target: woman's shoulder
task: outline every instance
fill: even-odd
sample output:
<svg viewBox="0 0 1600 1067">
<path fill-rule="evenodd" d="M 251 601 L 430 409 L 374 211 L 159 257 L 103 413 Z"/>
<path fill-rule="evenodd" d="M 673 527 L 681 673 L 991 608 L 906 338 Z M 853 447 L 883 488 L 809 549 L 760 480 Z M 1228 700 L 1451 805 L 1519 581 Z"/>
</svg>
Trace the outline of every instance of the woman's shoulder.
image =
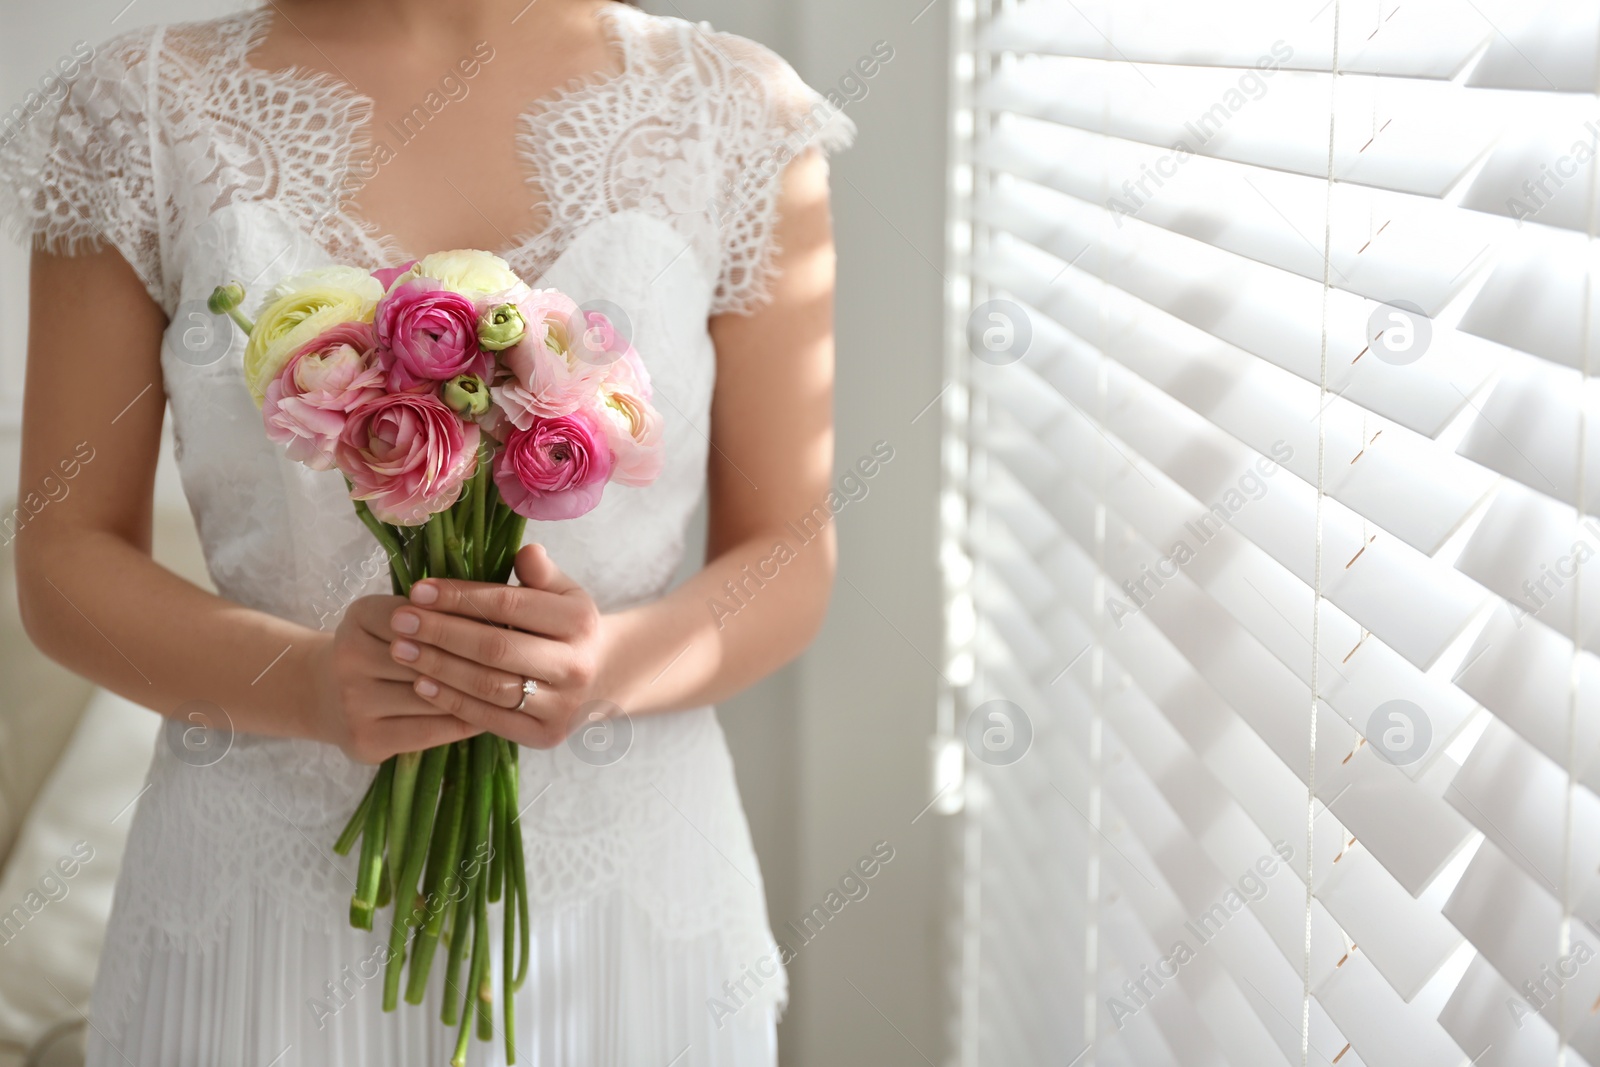
<svg viewBox="0 0 1600 1067">
<path fill-rule="evenodd" d="M 244 59 L 264 25 L 264 9 L 249 9 L 217 18 L 152 24 L 128 30 L 86 49 L 91 54 L 84 64 L 87 70 L 102 77 L 119 76 L 137 80 L 142 84 L 173 85 L 187 73 L 238 63 Z"/>
<path fill-rule="evenodd" d="M 683 75 L 709 89 L 745 96 L 757 95 L 773 98 L 810 98 L 815 96 L 788 62 L 769 47 L 733 33 L 717 30 L 709 22 L 692 22 L 679 17 L 654 14 L 619 3 L 616 17 L 622 20 L 628 35 L 629 61 L 655 73 Z"/>
<path fill-rule="evenodd" d="M 810 88 L 787 61 L 763 44 L 701 24 L 617 6 L 628 65 L 635 72 L 641 115 L 649 113 L 653 131 L 660 109 L 669 108 L 679 117 L 679 146 L 699 145 L 694 158 L 706 183 L 706 213 L 674 211 L 679 226 L 687 219 L 710 219 L 715 247 L 709 255 L 717 280 L 710 313 L 748 312 L 766 302 L 776 272 L 774 235 L 782 174 L 788 163 L 814 147 L 828 153 L 847 147 L 855 129 L 838 104 Z"/>
<path fill-rule="evenodd" d="M 80 42 L 74 46 L 70 61 L 59 66 L 61 91 L 57 94 L 59 98 L 75 95 L 81 98 L 85 91 L 79 83 L 101 84 L 136 83 L 135 76 L 146 69 L 155 51 L 154 41 L 159 32 L 158 26 L 144 26 L 126 30 L 98 43 Z"/>
<path fill-rule="evenodd" d="M 242 60 L 254 46 L 267 27 L 270 13 L 267 7 L 257 7 L 210 19 L 167 23 L 158 28 L 163 52 L 197 60 L 212 60 L 222 57 Z"/>
</svg>

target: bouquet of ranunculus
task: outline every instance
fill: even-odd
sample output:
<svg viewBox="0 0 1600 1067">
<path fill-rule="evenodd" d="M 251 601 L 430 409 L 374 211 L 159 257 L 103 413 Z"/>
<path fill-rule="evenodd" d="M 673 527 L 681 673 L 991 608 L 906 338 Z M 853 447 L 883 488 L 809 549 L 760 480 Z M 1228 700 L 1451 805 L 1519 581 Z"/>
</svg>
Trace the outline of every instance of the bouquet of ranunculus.
<svg viewBox="0 0 1600 1067">
<path fill-rule="evenodd" d="M 342 471 L 358 515 L 388 554 L 394 590 L 404 596 L 421 577 L 507 582 L 527 519 L 575 518 L 596 506 L 608 481 L 646 486 L 662 468 L 661 424 L 641 357 L 604 314 L 584 310 L 555 289 L 533 290 L 493 254 L 467 250 L 436 253 L 406 266 L 372 272 L 340 265 L 295 275 L 270 290 L 253 325 L 240 311 L 245 291 L 237 283 L 217 288 L 209 303 L 213 313 L 228 314 L 249 334 L 243 369 L 270 438 L 309 468 Z M 420 1004 L 438 942 L 448 943 L 443 1022 L 461 1025 L 453 1064 L 463 1062 L 473 1018 L 483 1039 L 493 1036 L 493 994 L 488 975 L 488 905 L 504 898 L 504 999 L 522 984 L 528 963 L 528 906 L 518 814 L 516 744 L 486 733 L 466 741 L 386 760 L 334 847 L 342 855 L 361 840 L 359 875 L 349 914 L 352 925 L 372 930 L 375 910 L 394 900 L 383 1000 L 385 1010 L 396 1008 L 404 961 L 411 958 L 404 997 Z M 515 1060 L 512 1012 L 503 1021 L 508 1063 Z"/>
</svg>

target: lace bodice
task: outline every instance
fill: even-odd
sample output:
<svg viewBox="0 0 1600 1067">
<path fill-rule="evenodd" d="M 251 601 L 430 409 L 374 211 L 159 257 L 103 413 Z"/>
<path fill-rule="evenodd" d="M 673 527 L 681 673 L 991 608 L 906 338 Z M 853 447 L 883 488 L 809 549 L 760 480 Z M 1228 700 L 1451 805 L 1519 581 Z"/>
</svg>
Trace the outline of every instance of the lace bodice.
<svg viewBox="0 0 1600 1067">
<path fill-rule="evenodd" d="M 331 260 L 356 264 L 391 262 L 416 255 L 380 234 L 349 206 L 366 167 L 381 164 L 369 126 L 372 102 L 333 75 L 297 69 L 264 71 L 249 61 L 273 21 L 269 6 L 225 18 L 135 31 L 106 42 L 66 83 L 63 98 L 31 100 L 25 116 L 0 137 L 0 170 L 8 186 L 0 200 L 0 218 L 12 232 L 63 253 L 109 243 L 126 258 L 157 303 L 172 316 L 183 298 L 193 232 L 216 213 L 236 204 L 261 206 L 317 244 Z M 500 252 L 525 279 L 537 278 L 578 234 L 602 217 L 635 207 L 672 222 L 716 286 L 711 312 L 750 311 L 761 303 L 771 267 L 778 172 L 812 144 L 829 151 L 849 143 L 854 126 L 768 49 L 735 36 L 616 4 L 602 9 L 602 24 L 615 52 L 617 68 L 528 103 L 518 137 L 532 195 L 542 195 L 545 224 Z"/>
<path fill-rule="evenodd" d="M 63 254 L 106 243 L 118 250 L 169 317 L 161 362 L 183 482 L 217 590 L 234 601 L 315 627 L 331 627 L 355 596 L 389 591 L 381 552 L 354 515 L 338 472 L 313 472 L 287 460 L 267 440 L 241 374 L 242 337 L 204 312 L 204 298 L 217 283 L 238 278 L 257 298 L 286 275 L 334 261 L 372 267 L 409 259 L 340 201 L 367 146 L 370 103 L 338 80 L 301 71 L 261 71 L 247 61 L 272 17 L 265 9 L 212 21 L 136 31 L 102 45 L 69 88 L 0 144 L 0 216 L 43 247 Z M 542 197 L 543 227 L 502 252 L 527 281 L 619 307 L 648 366 L 665 419 L 666 470 L 650 488 L 609 487 L 599 508 L 576 521 L 528 524 L 556 561 L 609 609 L 661 595 L 682 558 L 685 529 L 703 491 L 715 362 L 707 316 L 752 310 L 763 301 L 772 268 L 778 173 L 807 146 L 842 147 L 851 126 L 769 51 L 738 38 L 613 3 L 604 15 L 620 69 L 530 104 L 519 134 L 532 196 Z M 767 934 L 756 866 L 715 716 L 704 710 L 637 719 L 628 756 L 607 767 L 583 761 L 567 747 L 524 754 L 525 821 L 531 888 L 545 908 L 617 888 L 651 914 L 664 937 L 715 934 L 725 940 L 731 974 L 766 950 Z M 161 743 L 128 851 L 125 907 L 159 937 L 205 943 L 225 920 L 225 904 L 242 884 L 270 883 L 272 905 L 301 922 L 341 924 L 348 872 L 326 849 L 372 773 L 324 745 L 238 736 L 224 759 L 198 768 Z M 252 677 L 268 664 L 239 664 Z"/>
</svg>

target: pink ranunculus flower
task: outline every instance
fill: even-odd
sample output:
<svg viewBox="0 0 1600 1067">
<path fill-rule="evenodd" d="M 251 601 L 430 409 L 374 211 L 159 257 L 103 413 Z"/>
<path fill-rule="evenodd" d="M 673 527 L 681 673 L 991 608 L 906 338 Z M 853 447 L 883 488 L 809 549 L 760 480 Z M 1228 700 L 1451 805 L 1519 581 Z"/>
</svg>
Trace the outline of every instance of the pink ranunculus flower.
<svg viewBox="0 0 1600 1067">
<path fill-rule="evenodd" d="M 491 403 L 487 411 L 475 420 L 482 431 L 496 443 L 503 444 L 509 433 L 514 432 L 515 428 L 505 414 L 502 408 L 497 403 Z"/>
<path fill-rule="evenodd" d="M 346 423 L 350 410 L 383 394 L 384 371 L 375 363 L 375 333 L 370 323 L 348 322 L 332 327 L 293 354 L 278 375 L 267 386 L 262 413 L 268 439 L 287 446 L 288 457 L 317 471 L 334 467 L 334 447 Z"/>
<path fill-rule="evenodd" d="M 592 510 L 598 504 L 613 467 L 613 458 L 605 433 L 596 417 L 584 408 L 565 415 L 534 420 L 530 426 L 511 431 L 495 464 L 493 478 L 503 501 L 518 514 L 533 520 L 556 520 L 576 518 Z"/>
<path fill-rule="evenodd" d="M 605 363 L 585 358 L 588 354 L 576 337 L 585 321 L 584 314 L 572 300 L 554 289 L 532 290 L 516 303 L 526 325 L 522 340 L 500 353 L 501 363 L 511 375 L 493 389 L 494 398 L 516 429 L 528 429 L 536 419 L 558 417 L 571 413 L 592 399 L 609 368 Z"/>
<path fill-rule="evenodd" d="M 653 388 L 648 371 L 639 353 L 627 341 L 621 341 L 617 358 L 612 364 L 607 378 L 616 380 L 648 401 L 653 399 Z"/>
<path fill-rule="evenodd" d="M 480 435 L 477 425 L 464 422 L 434 395 L 423 393 L 389 393 L 370 400 L 350 412 L 335 451 L 337 465 L 351 482 L 351 498 L 366 501 L 379 521 L 414 527 L 457 501 L 464 482 L 474 470 Z"/>
<path fill-rule="evenodd" d="M 648 374 L 637 352 L 630 346 L 625 346 L 610 369 L 610 374 L 600 388 L 598 414 L 615 458 L 612 479 L 630 486 L 648 486 L 658 477 L 664 465 L 663 419 L 651 403 L 652 391 Z"/>
<path fill-rule="evenodd" d="M 609 368 L 631 351 L 631 344 L 616 328 L 608 316 L 598 311 L 587 311 L 583 314 L 583 328 L 573 342 L 575 352 L 580 360 Z"/>
<path fill-rule="evenodd" d="M 430 279 L 416 277 L 391 289 L 376 306 L 375 319 L 377 336 L 391 391 L 411 390 L 471 373 L 488 380 L 493 360 L 480 348 L 477 337 L 478 308 L 473 300 Z"/>
<path fill-rule="evenodd" d="M 392 286 L 396 279 L 409 271 L 417 265 L 418 260 L 413 260 L 403 265 L 379 269 L 372 271 L 372 277 L 378 281 L 386 291 Z"/>
</svg>

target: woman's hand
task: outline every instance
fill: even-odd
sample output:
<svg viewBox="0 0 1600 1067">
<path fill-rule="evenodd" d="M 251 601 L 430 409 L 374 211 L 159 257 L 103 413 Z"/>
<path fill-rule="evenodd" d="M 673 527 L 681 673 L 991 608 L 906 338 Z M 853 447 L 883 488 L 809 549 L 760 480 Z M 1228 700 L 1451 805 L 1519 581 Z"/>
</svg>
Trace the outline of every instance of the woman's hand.
<svg viewBox="0 0 1600 1067">
<path fill-rule="evenodd" d="M 388 622 L 397 636 L 389 647 L 394 666 L 414 676 L 413 691 L 420 700 L 473 726 L 530 747 L 549 748 L 561 743 L 579 723 L 586 705 L 599 698 L 607 645 L 601 612 L 587 592 L 557 569 L 540 545 L 528 545 L 519 550 L 514 564 L 520 587 L 430 578 L 413 586 L 410 603 L 396 608 Z M 523 680 L 536 680 L 537 692 L 525 698 Z"/>
<path fill-rule="evenodd" d="M 307 733 L 315 739 L 337 745 L 353 760 L 374 765 L 397 753 L 416 751 L 456 741 L 484 732 L 482 728 L 440 711 L 417 696 L 413 688 L 418 672 L 395 662 L 390 655 L 390 617 L 404 599 L 393 596 L 367 596 L 353 601 L 334 633 L 310 652 L 310 667 L 315 695 Z"/>
</svg>

